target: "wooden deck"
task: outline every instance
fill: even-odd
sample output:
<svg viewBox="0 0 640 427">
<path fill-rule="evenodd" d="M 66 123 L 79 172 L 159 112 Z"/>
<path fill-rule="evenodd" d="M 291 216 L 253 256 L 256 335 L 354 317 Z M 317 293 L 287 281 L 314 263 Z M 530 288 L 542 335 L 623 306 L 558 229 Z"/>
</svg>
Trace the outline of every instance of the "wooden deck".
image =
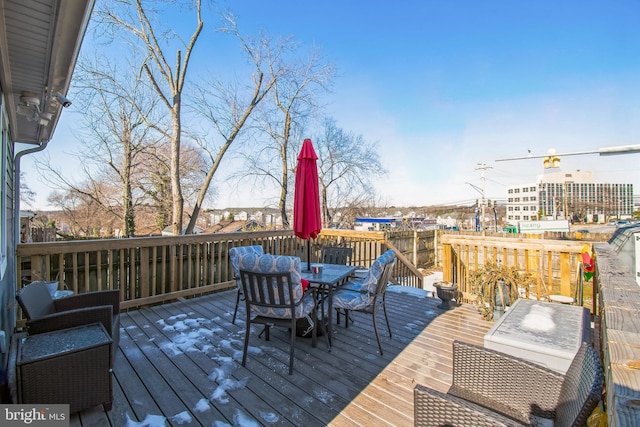
<svg viewBox="0 0 640 427">
<path fill-rule="evenodd" d="M 244 309 L 234 326 L 231 321 L 236 294 L 234 290 L 123 313 L 121 317 L 121 341 L 114 368 L 114 403 L 111 412 L 105 413 L 100 406 L 72 416 L 72 426 L 109 426 L 141 425 L 156 426 L 160 425 L 185 426 L 267 425 L 306 426 L 413 426 L 413 387 L 418 382 L 445 392 L 451 381 L 451 342 L 455 339 L 480 344 L 491 323 L 483 321 L 472 305 L 462 305 L 446 312 L 437 308 L 438 299 L 420 297 L 414 292 L 387 292 L 387 304 L 394 338 L 389 338 L 382 314 L 379 319 L 384 355 L 379 354 L 370 316 L 354 313 L 355 324 L 335 326 L 332 351 L 328 351 L 323 337 L 313 349 L 309 339 L 297 338 L 294 373 L 288 376 L 288 332 L 274 328 L 269 343 L 252 332 L 247 367 L 240 366 L 244 331 Z"/>
</svg>

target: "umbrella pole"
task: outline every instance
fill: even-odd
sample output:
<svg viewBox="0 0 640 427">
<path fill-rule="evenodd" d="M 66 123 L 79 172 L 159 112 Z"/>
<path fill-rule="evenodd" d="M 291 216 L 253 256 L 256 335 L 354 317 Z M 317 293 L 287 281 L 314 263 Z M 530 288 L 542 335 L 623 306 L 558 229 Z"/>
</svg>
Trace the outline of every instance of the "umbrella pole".
<svg viewBox="0 0 640 427">
<path fill-rule="evenodd" d="M 311 254 L 310 247 L 310 239 L 307 239 L 307 271 L 311 271 L 310 262 L 310 252 Z"/>
</svg>

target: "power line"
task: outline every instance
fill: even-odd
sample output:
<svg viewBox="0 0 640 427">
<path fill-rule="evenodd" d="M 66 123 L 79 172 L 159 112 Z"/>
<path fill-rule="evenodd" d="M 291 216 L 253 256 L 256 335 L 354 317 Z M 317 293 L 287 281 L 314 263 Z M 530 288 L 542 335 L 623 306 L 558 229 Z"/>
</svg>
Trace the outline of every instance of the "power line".
<svg viewBox="0 0 640 427">
<path fill-rule="evenodd" d="M 630 145 L 626 146 L 620 146 L 601 148 L 597 150 L 565 153 L 555 153 L 555 149 L 550 149 L 546 155 L 531 155 L 531 151 L 529 149 L 529 155 L 524 157 L 519 157 L 500 159 L 496 159 L 495 162 L 504 161 L 521 160 L 541 158 L 546 158 L 552 156 L 558 157 L 563 156 L 570 156 L 592 154 L 598 154 L 602 156 L 627 154 L 640 153 L 640 145 Z"/>
</svg>

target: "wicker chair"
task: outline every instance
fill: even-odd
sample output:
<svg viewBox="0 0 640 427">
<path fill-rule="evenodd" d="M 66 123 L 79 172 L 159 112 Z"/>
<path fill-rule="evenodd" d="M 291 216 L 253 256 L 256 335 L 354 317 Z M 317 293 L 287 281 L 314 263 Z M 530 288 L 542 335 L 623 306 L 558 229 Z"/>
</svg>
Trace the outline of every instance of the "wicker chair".
<svg viewBox="0 0 640 427">
<path fill-rule="evenodd" d="M 111 363 L 113 364 L 119 343 L 120 327 L 119 315 L 120 311 L 120 290 L 109 290 L 84 293 L 54 300 L 44 282 L 35 282 L 24 287 L 17 292 L 16 298 L 27 320 L 26 324 L 27 332 L 31 335 L 96 323 L 102 323 L 113 341 Z"/>
<path fill-rule="evenodd" d="M 588 417 L 601 399 L 604 380 L 602 365 L 595 351 L 587 343 L 583 343 L 565 375 L 530 362 L 496 351 L 454 340 L 453 347 L 453 384 L 446 394 L 421 385 L 414 387 L 414 426 L 507 426 L 540 425 L 543 419 L 552 419 L 554 427 L 584 426 Z"/>
</svg>

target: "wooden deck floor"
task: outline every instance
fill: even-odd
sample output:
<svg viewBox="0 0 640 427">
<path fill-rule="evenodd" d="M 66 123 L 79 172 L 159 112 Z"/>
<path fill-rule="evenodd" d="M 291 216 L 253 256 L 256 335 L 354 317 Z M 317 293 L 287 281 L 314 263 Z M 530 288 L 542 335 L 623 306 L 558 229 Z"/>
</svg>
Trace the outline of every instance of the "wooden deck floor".
<svg viewBox="0 0 640 427">
<path fill-rule="evenodd" d="M 389 338 L 386 327 L 381 325 L 384 355 L 379 354 L 370 316 L 354 313 L 355 324 L 334 326 L 333 348 L 329 353 L 323 338 L 314 349 L 309 339 L 297 338 L 293 376 L 288 374 L 288 332 L 274 328 L 269 343 L 252 332 L 247 367 L 240 366 L 244 331 L 244 309 L 240 313 L 235 325 L 231 323 L 235 290 L 129 312 L 121 315 L 121 340 L 114 368 L 114 403 L 111 412 L 105 413 L 100 406 L 72 416 L 72 425 L 151 426 L 228 426 L 266 425 L 299 426 L 413 426 L 413 387 L 418 382 L 445 392 L 451 381 L 451 342 L 455 339 L 480 344 L 491 323 L 484 321 L 472 306 L 462 305 L 446 312 L 436 308 L 440 300 L 420 297 L 414 292 L 387 292 L 387 302 L 393 338 Z M 380 315 L 379 324 L 384 325 L 384 318 Z"/>
</svg>

